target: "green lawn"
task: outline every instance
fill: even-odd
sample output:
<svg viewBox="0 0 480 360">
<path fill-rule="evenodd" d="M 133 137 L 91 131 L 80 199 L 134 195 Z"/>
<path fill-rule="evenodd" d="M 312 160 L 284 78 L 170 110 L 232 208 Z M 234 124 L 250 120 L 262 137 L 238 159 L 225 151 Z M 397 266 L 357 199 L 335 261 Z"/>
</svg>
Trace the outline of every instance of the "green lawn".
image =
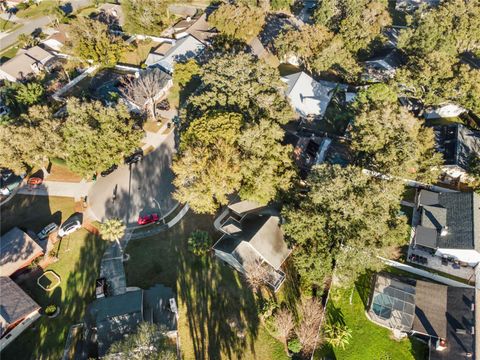
<svg viewBox="0 0 480 360">
<path fill-rule="evenodd" d="M 315 358 L 320 359 L 320 355 L 327 355 L 331 358 L 350 360 L 362 360 L 366 359 L 377 360 L 383 359 L 396 360 L 406 360 L 410 359 L 423 360 L 427 358 L 427 346 L 415 339 L 411 339 L 407 338 L 400 341 L 393 339 L 391 331 L 375 324 L 366 318 L 365 311 L 365 305 L 369 295 L 370 289 L 370 277 L 362 276 L 362 281 L 357 283 L 353 292 L 352 301 L 350 305 L 350 297 L 352 293 L 352 289 L 332 289 L 329 302 L 328 309 L 329 314 L 335 314 L 339 318 L 343 318 L 344 323 L 352 330 L 352 337 L 349 344 L 343 349 L 333 349 L 327 346 L 323 347 Z"/>
<path fill-rule="evenodd" d="M 3 32 L 11 29 L 14 28 L 16 24 L 13 22 L 7 20 L 1 19 L 0 20 L 0 32 Z"/>
<path fill-rule="evenodd" d="M 25 9 L 21 10 L 16 13 L 16 16 L 23 18 L 34 18 L 46 15 L 52 13 L 55 8 L 58 7 L 58 1 L 54 0 L 44 0 L 37 4 L 34 4 Z"/>
<path fill-rule="evenodd" d="M 152 41 L 145 40 L 147 41 L 137 41 L 131 44 L 132 48 L 125 51 L 122 55 L 120 59 L 120 63 L 127 65 L 136 66 L 140 66 L 146 59 L 152 48 L 157 47 L 159 44 Z"/>
<path fill-rule="evenodd" d="M 185 359 L 219 359 L 223 358 L 238 359 L 286 359 L 281 344 L 269 335 L 262 326 L 256 310 L 256 301 L 252 293 L 241 280 L 237 273 L 213 257 L 197 258 L 187 250 L 186 241 L 191 231 L 200 229 L 212 232 L 212 242 L 218 238 L 218 234 L 213 234 L 213 217 L 196 215 L 189 212 L 182 221 L 166 232 L 154 237 L 131 241 L 125 251 L 132 257 L 126 264 L 127 285 L 147 288 L 159 282 L 176 289 L 180 315 L 179 326 L 182 353 Z M 231 328 L 226 321 L 234 319 L 243 326 L 246 335 L 243 339 L 237 335 L 237 330 Z"/>
<path fill-rule="evenodd" d="M 18 46 L 13 46 L 0 53 L 0 63 L 2 63 L 2 64 L 12 58 L 16 55 L 19 49 Z"/>
</svg>

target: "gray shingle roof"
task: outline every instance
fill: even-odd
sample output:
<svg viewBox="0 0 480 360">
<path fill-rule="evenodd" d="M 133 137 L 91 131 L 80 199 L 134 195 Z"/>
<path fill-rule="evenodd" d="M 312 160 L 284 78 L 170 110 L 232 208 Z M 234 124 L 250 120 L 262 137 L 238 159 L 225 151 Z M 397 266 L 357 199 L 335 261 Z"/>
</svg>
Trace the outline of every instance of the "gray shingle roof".
<svg viewBox="0 0 480 360">
<path fill-rule="evenodd" d="M 466 193 L 458 192 L 438 193 L 438 204 L 432 204 L 432 197 L 425 190 L 421 190 L 419 199 L 420 205 L 427 210 L 429 216 L 422 216 L 422 221 L 421 225 L 432 228 L 432 224 L 439 233 L 437 244 L 437 248 L 464 249 L 474 249 L 480 252 L 480 196 L 474 192 Z M 440 235 L 441 227 L 437 226 L 443 223 L 446 223 L 446 234 Z M 423 206 L 422 199 L 426 198 L 429 205 Z M 429 210 L 436 208 L 435 213 Z M 439 210 L 442 208 L 446 210 Z"/>
<path fill-rule="evenodd" d="M 446 334 L 447 320 L 445 316 L 447 309 L 447 286 L 425 281 L 417 280 L 416 285 L 415 310 L 415 317 L 412 329 L 421 333 L 439 337 L 446 338 Z"/>
<path fill-rule="evenodd" d="M 43 254 L 43 250 L 28 234 L 16 227 L 0 237 L 0 276 L 9 276 L 24 267 L 28 265 L 37 257 Z"/>
<path fill-rule="evenodd" d="M 33 312 L 39 310 L 40 306 L 32 299 L 14 282 L 9 277 L 1 276 L 0 281 L 0 336 L 3 335 L 8 326 L 24 318 Z"/>
</svg>

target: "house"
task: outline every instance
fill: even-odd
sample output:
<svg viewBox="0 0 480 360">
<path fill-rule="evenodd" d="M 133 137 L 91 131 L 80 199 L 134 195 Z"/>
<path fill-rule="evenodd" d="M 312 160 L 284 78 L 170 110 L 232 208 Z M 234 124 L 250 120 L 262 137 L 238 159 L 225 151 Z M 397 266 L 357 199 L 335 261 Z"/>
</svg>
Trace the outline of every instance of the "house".
<svg viewBox="0 0 480 360">
<path fill-rule="evenodd" d="M 16 227 L 0 237 L 0 276 L 10 276 L 18 271 L 23 269 L 32 263 L 32 261 L 38 257 L 43 255 L 44 253 L 42 249 L 28 234 Z"/>
<path fill-rule="evenodd" d="M 118 4 L 104 3 L 98 9 L 99 12 L 98 17 L 99 20 L 106 23 L 113 28 L 117 28 L 121 29 L 125 24 L 125 16 L 121 5 Z"/>
<path fill-rule="evenodd" d="M 177 338 L 177 326 L 178 316 L 175 296 L 171 288 L 158 284 L 147 290 L 136 288 L 119 295 L 99 298 L 88 306 L 85 318 L 85 324 L 89 335 L 96 336 L 96 341 L 98 348 L 98 356 L 102 357 L 107 354 L 109 349 L 112 344 L 123 339 L 127 335 L 135 332 L 141 322 L 148 322 L 160 325 L 166 329 L 165 335 L 174 340 Z"/>
<path fill-rule="evenodd" d="M 443 104 L 438 106 L 432 107 L 425 109 L 423 116 L 427 119 L 447 118 L 451 118 L 456 117 L 467 111 L 458 105 L 452 103 Z"/>
<path fill-rule="evenodd" d="M 413 12 L 417 10 L 421 7 L 425 7 L 428 8 L 433 7 L 437 7 L 441 2 L 441 0 L 396 0 L 395 9 L 398 11 L 409 12 Z"/>
<path fill-rule="evenodd" d="M 433 126 L 435 137 L 435 146 L 437 151 L 443 154 L 444 161 L 444 165 L 442 169 L 445 174 L 454 179 L 464 182 L 468 179 L 468 173 L 471 159 L 474 157 L 480 157 L 480 131 L 472 130 L 461 124 L 458 123 L 454 124 Z"/>
<path fill-rule="evenodd" d="M 207 42 L 211 37 L 216 35 L 218 33 L 213 30 L 209 23 L 207 21 L 207 14 L 203 13 L 201 16 L 193 17 L 188 16 L 175 24 L 171 27 L 173 38 L 179 39 L 190 35 L 198 40 L 203 43 Z"/>
<path fill-rule="evenodd" d="M 391 49 L 386 52 L 371 59 L 365 62 L 365 71 L 362 75 L 363 81 L 378 82 L 387 81 L 394 77 L 396 71 L 403 63 L 403 59 L 398 49 Z"/>
<path fill-rule="evenodd" d="M 386 42 L 385 42 L 384 46 L 389 49 L 393 49 L 397 48 L 398 44 L 399 37 L 401 33 L 402 29 L 406 29 L 408 27 L 400 26 L 388 26 L 390 27 L 385 27 L 382 32 L 384 37 L 386 38 Z"/>
<path fill-rule="evenodd" d="M 429 359 L 433 360 L 450 359 L 472 359 L 476 340 L 475 323 L 475 306 L 476 300 L 475 289 L 470 287 L 456 287 L 420 280 L 395 276 L 391 274 L 382 273 L 375 276 L 373 289 L 368 306 L 368 316 L 373 322 L 399 333 L 428 339 L 429 347 Z"/>
<path fill-rule="evenodd" d="M 48 68 L 48 63 L 56 57 L 51 53 L 43 49 L 39 46 L 35 46 L 17 55 L 0 66 L 0 79 L 7 80 L 13 82 L 21 81 L 38 74 L 43 70 Z"/>
<path fill-rule="evenodd" d="M 41 42 L 42 46 L 49 51 L 54 52 L 61 52 L 61 51 L 69 40 L 68 29 L 69 29 L 68 25 L 64 24 L 60 24 L 54 28 L 48 28 L 43 31 L 49 35 L 46 39 Z"/>
<path fill-rule="evenodd" d="M 39 311 L 41 307 L 34 301 L 12 280 L 6 276 L 0 276 L 0 352 L 11 342 L 17 337 L 31 324 L 40 317 Z"/>
<path fill-rule="evenodd" d="M 480 195 L 473 192 L 443 192 L 439 193 L 421 189 L 416 201 L 416 212 L 413 217 L 412 225 L 414 229 L 413 247 L 429 252 L 437 257 L 451 260 L 465 266 L 476 266 L 480 261 Z"/>
<path fill-rule="evenodd" d="M 291 253 L 287 246 L 280 228 L 280 218 L 276 210 L 250 201 L 241 201 L 228 206 L 215 221 L 214 226 L 223 234 L 213 247 L 216 256 L 243 274 L 258 266 L 265 267 L 269 275 L 268 284 L 276 291 L 280 288 L 286 276 L 281 270 L 281 266 Z"/>
<path fill-rule="evenodd" d="M 180 61 L 185 61 L 198 55 L 206 47 L 203 43 L 190 34 L 178 40 L 175 40 L 172 44 L 163 45 L 166 43 L 162 43 L 159 47 L 149 54 L 145 62 L 148 67 L 157 66 L 171 74 L 173 71 L 174 63 Z"/>
<path fill-rule="evenodd" d="M 293 74 L 282 77 L 282 80 L 288 85 L 286 94 L 297 113 L 300 117 L 315 117 L 322 118 L 333 96 L 336 89 L 346 89 L 346 86 L 340 84 L 326 81 L 317 81 L 304 72 L 298 72 Z"/>
</svg>

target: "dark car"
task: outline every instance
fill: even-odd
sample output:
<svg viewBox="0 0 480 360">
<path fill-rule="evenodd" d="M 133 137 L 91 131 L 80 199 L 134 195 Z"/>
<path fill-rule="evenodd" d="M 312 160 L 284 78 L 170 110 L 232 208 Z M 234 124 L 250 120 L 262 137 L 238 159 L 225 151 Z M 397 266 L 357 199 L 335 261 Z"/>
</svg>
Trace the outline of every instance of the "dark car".
<svg viewBox="0 0 480 360">
<path fill-rule="evenodd" d="M 130 155 L 125 158 L 125 164 L 129 165 L 135 163 L 136 163 L 142 160 L 144 155 L 143 154 L 143 150 L 141 149 L 137 149 L 134 153 Z"/>
<path fill-rule="evenodd" d="M 95 294 L 97 299 L 105 297 L 107 294 L 108 287 L 106 278 L 100 278 L 96 280 L 96 287 Z"/>
<path fill-rule="evenodd" d="M 157 109 L 166 111 L 170 110 L 170 105 L 168 100 L 166 99 L 157 104 Z"/>
<path fill-rule="evenodd" d="M 119 167 L 115 164 L 113 164 L 113 165 L 109 167 L 109 168 L 105 170 L 100 173 L 102 177 L 105 177 L 110 174 L 118 168 Z"/>
</svg>

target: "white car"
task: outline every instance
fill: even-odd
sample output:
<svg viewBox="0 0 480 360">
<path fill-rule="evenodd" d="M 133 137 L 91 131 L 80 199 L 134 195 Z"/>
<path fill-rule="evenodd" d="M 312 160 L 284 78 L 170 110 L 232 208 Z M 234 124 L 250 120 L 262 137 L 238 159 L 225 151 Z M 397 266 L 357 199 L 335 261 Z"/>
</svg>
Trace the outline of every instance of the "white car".
<svg viewBox="0 0 480 360">
<path fill-rule="evenodd" d="M 62 224 L 59 231 L 58 232 L 58 236 L 63 237 L 68 235 L 74 232 L 82 227 L 81 223 L 79 220 L 75 220 L 73 221 L 69 221 L 66 223 Z"/>
</svg>

